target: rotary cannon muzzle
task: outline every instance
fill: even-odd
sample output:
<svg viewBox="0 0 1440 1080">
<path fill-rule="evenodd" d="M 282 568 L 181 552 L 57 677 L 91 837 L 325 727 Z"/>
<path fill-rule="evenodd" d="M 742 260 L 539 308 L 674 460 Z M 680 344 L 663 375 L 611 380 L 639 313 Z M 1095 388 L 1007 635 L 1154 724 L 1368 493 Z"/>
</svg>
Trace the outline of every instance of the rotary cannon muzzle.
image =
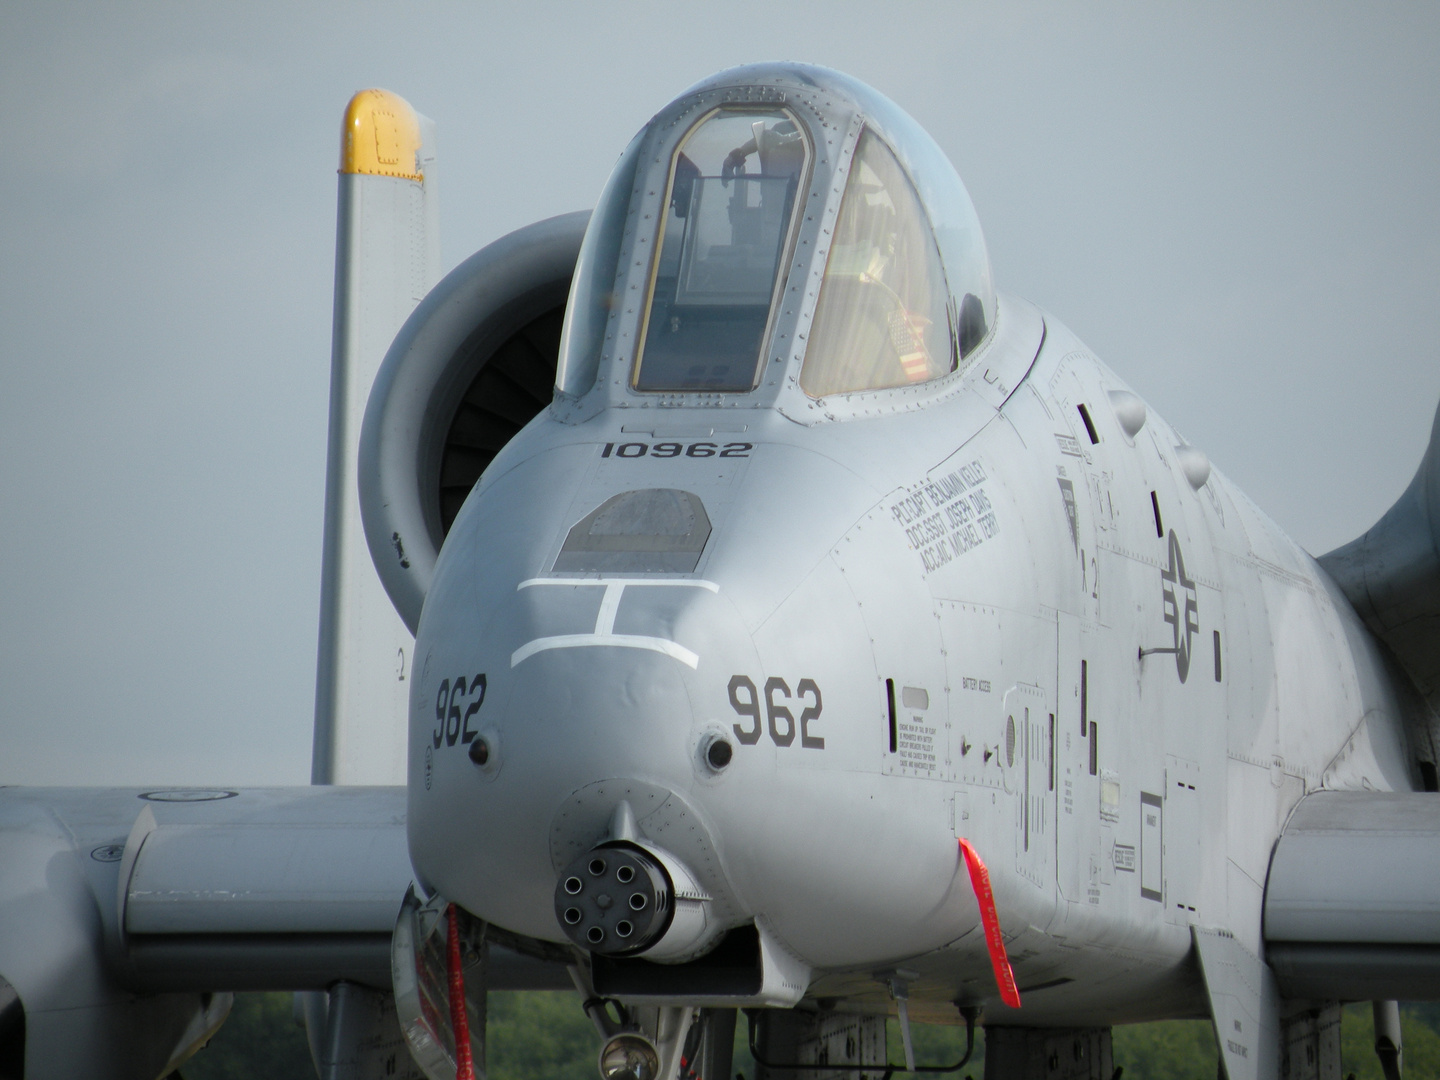
<svg viewBox="0 0 1440 1080">
<path fill-rule="evenodd" d="M 641 848 L 622 842 L 600 845 L 577 857 L 563 870 L 554 895 L 557 919 L 568 937 L 584 949 L 604 955 L 624 955 L 640 952 L 659 940 L 671 925 L 675 908 L 673 882 L 661 863 Z"/>
</svg>

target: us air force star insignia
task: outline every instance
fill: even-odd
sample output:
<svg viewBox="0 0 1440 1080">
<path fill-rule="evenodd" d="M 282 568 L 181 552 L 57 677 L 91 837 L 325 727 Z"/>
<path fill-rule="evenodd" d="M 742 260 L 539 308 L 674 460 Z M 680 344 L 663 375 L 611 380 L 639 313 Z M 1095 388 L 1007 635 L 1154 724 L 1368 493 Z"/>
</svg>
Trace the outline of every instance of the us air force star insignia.
<svg viewBox="0 0 1440 1080">
<path fill-rule="evenodd" d="M 1174 647 L 1171 651 L 1175 652 L 1178 676 L 1182 684 L 1186 681 L 1190 665 L 1192 636 L 1198 631 L 1198 603 L 1194 581 L 1186 576 L 1181 549 L 1175 531 L 1171 529 L 1168 536 L 1169 566 L 1161 571 L 1164 621 L 1172 626 Z"/>
</svg>

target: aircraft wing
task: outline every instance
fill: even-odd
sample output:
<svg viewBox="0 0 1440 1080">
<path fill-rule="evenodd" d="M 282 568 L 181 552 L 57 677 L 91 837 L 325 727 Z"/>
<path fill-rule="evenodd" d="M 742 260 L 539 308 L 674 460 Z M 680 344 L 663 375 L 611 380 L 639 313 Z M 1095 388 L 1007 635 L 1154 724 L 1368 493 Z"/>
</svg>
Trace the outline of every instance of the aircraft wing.
<svg viewBox="0 0 1440 1080">
<path fill-rule="evenodd" d="M 389 992 L 390 939 L 412 872 L 406 847 L 405 792 L 401 787 L 314 787 L 243 789 L 0 788 L 0 1001 L 0 1074 L 6 1075 L 5 1048 L 18 1046 L 29 1066 L 26 1076 L 93 1075 L 98 1061 L 156 1061 L 156 1068 L 210 1034 L 223 1018 L 228 999 L 217 1006 L 214 992 L 253 989 L 325 990 L 341 980 Z M 495 988 L 569 988 L 565 967 L 492 947 L 489 984 Z"/>
<path fill-rule="evenodd" d="M 1440 801 L 1434 793 L 1316 792 L 1300 800 L 1275 848 L 1266 887 L 1264 919 L 1267 958 L 1287 998 L 1398 1000 L 1429 1000 L 1440 981 Z"/>
</svg>

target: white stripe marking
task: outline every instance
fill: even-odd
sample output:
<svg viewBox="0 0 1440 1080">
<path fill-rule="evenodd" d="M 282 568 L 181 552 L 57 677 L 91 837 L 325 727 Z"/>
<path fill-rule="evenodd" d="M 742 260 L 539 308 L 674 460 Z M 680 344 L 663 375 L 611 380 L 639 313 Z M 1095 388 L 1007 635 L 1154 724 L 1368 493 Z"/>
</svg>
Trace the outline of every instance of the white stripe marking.
<svg viewBox="0 0 1440 1080">
<path fill-rule="evenodd" d="M 630 635 L 600 634 L 576 634 L 541 638 L 530 641 L 512 654 L 512 668 L 539 652 L 555 649 L 595 646 L 609 646 L 635 648 L 658 652 L 675 658 L 693 669 L 697 669 L 699 657 L 693 652 L 668 639 Z"/>
<path fill-rule="evenodd" d="M 698 667 L 699 655 L 668 639 L 635 635 L 618 635 L 613 632 L 615 620 L 624 590 L 628 586 L 663 587 L 696 587 L 718 594 L 719 586 L 714 582 L 698 579 L 608 578 L 595 579 L 579 578 L 532 578 L 520 582 L 516 591 L 535 586 L 601 586 L 605 588 L 593 633 L 551 636 L 535 639 L 523 645 L 512 653 L 511 664 L 512 669 L 536 653 L 556 649 L 599 646 L 626 647 L 658 652 L 678 660 L 693 669 Z"/>
</svg>

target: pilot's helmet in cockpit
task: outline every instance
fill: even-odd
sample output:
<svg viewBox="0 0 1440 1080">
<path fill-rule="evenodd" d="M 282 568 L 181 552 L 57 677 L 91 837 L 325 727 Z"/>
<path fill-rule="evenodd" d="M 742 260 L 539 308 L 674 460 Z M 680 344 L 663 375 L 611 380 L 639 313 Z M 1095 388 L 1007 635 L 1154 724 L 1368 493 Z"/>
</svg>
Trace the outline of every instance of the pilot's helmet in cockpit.
<svg viewBox="0 0 1440 1080">
<path fill-rule="evenodd" d="M 808 146 L 796 122 L 791 118 L 777 118 L 753 120 L 750 125 L 752 137 L 727 155 L 722 168 L 722 178 L 745 172 L 747 159 L 752 155 L 758 155 L 759 173 L 774 176 L 799 177 L 806 162 Z"/>
<path fill-rule="evenodd" d="M 571 396 L 586 393 L 602 366 L 629 393 L 743 395 L 790 380 L 812 399 L 926 383 L 958 370 L 986 338 L 995 313 L 988 261 L 970 200 L 949 162 L 916 123 L 876 92 L 837 73 L 795 65 L 759 65 L 721 74 L 691 90 L 656 116 L 626 150 L 597 206 L 581 252 L 566 320 L 558 388 Z"/>
</svg>

